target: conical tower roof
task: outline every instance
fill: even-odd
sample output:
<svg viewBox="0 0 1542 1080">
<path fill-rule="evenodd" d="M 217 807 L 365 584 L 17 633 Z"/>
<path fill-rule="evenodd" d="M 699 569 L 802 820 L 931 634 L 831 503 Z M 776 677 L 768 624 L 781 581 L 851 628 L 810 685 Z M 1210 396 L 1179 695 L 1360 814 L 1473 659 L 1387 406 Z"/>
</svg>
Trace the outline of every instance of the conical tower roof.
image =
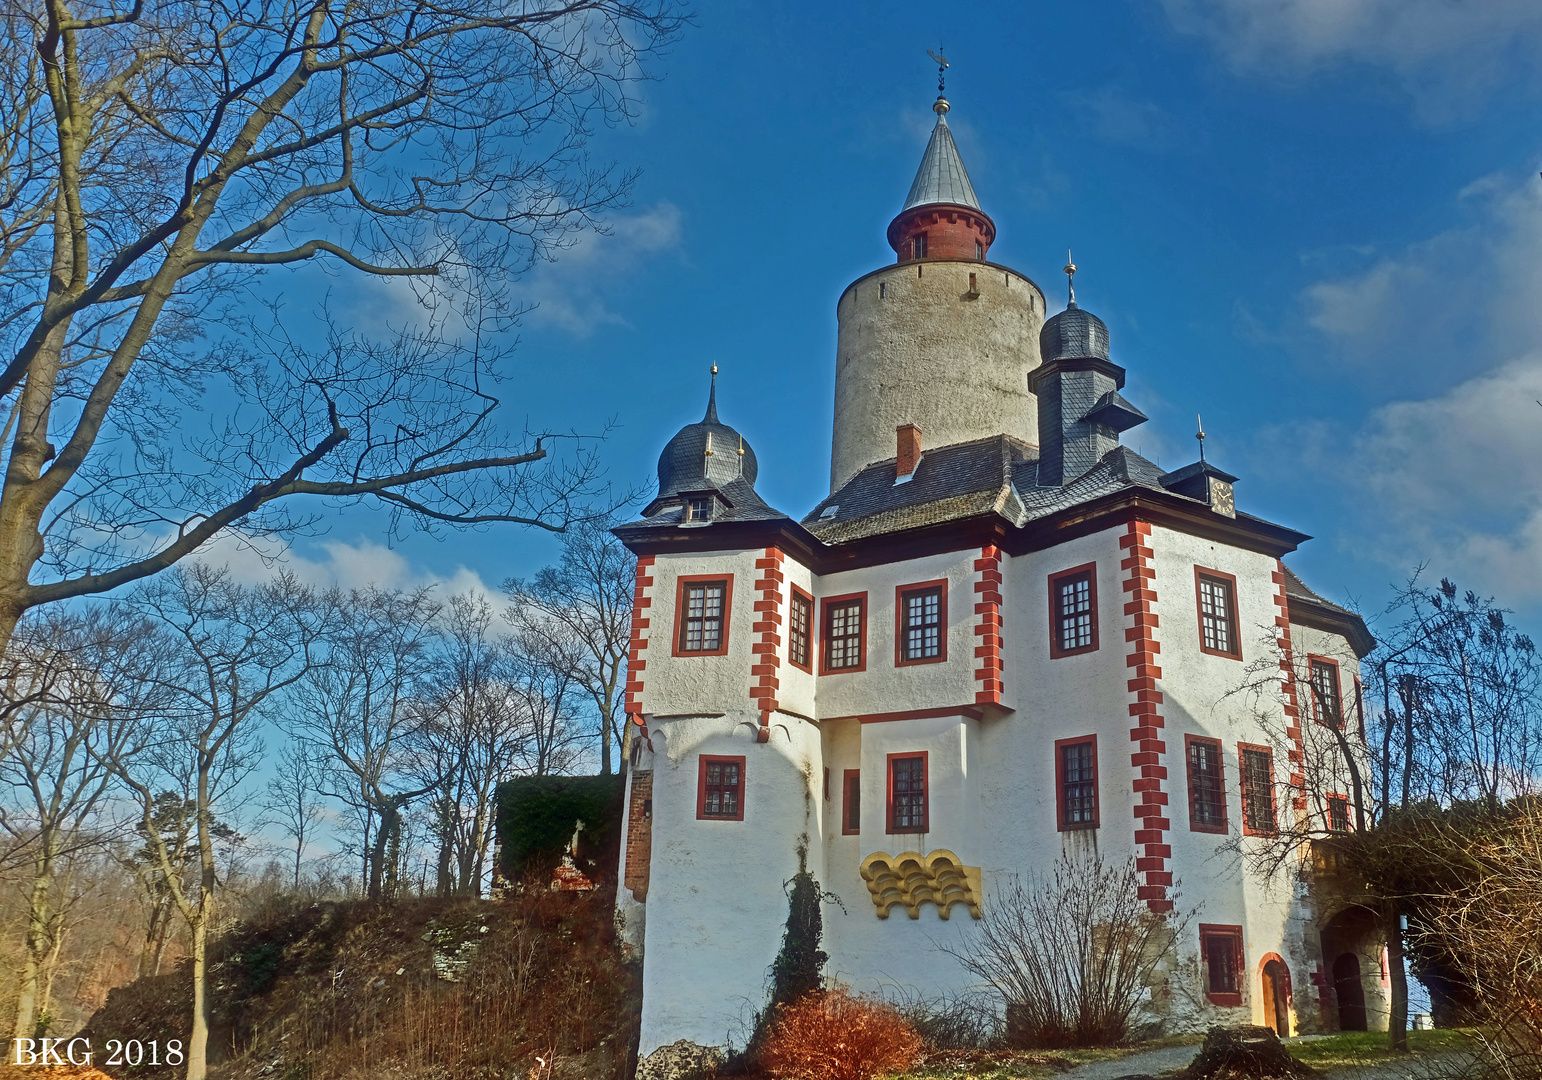
<svg viewBox="0 0 1542 1080">
<path fill-rule="evenodd" d="M 938 108 L 938 118 L 918 171 L 901 212 L 923 205 L 939 203 L 965 206 L 977 210 L 981 208 L 945 118 L 945 108 Z"/>
</svg>

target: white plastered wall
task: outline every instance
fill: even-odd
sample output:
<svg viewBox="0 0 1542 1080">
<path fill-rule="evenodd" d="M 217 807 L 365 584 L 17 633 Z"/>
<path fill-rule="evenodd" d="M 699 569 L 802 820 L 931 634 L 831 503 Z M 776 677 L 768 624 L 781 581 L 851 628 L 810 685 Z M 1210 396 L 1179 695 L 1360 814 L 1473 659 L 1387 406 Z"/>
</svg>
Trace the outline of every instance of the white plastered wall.
<svg viewBox="0 0 1542 1080">
<path fill-rule="evenodd" d="M 766 973 L 780 945 L 787 915 L 785 883 L 799 871 L 799 840 L 808 835 L 807 867 L 818 878 L 822 872 L 819 730 L 807 721 L 776 722 L 768 743 L 755 743 L 756 712 L 743 705 L 724 717 L 669 720 L 653 724 L 641 766 L 653 768 L 653 837 L 644 956 L 640 1054 L 683 1038 L 701 1045 L 744 1045 L 754 1013 L 765 1005 Z M 745 757 L 743 821 L 697 819 L 698 763 L 702 754 Z"/>
<path fill-rule="evenodd" d="M 1007 713 L 973 710 L 976 548 L 817 577 L 789 556 L 783 563 L 783 621 L 792 584 L 820 599 L 855 592 L 868 593 L 867 667 L 863 672 L 819 676 L 789 665 L 782 633 L 779 701 L 767 745 L 753 741 L 759 713 L 749 695 L 758 550 L 658 557 L 643 702 L 653 731 L 654 802 L 652 875 L 646 931 L 643 1051 L 682 1037 L 706 1044 L 743 1043 L 742 1021 L 764 1004 L 767 969 L 779 945 L 787 912 L 783 884 L 796 871 L 798 841 L 808 832 L 808 869 L 844 904 L 824 907 L 828 974 L 863 992 L 897 987 L 927 996 L 968 989 L 973 980 L 947 951 L 967 945 L 979 926 L 960 905 L 943 921 L 929 903 L 914 921 L 899 907 L 880 920 L 857 867 L 871 853 L 947 848 L 983 871 L 986 904 L 1011 877 L 1050 871 L 1060 854 L 1095 848 L 1114 860 L 1136 853 L 1125 581 L 1123 525 L 1001 561 Z M 1238 694 L 1277 614 L 1274 558 L 1156 527 L 1151 533 L 1165 730 L 1170 858 L 1181 910 L 1197 911 L 1174 972 L 1168 1016 L 1192 1024 L 1263 1019 L 1259 966 L 1265 954 L 1278 953 L 1291 969 L 1295 1028 L 1313 1029 L 1321 1023 L 1319 992 L 1311 977 L 1321 964 L 1317 919 L 1289 874 L 1267 883 L 1246 870 L 1225 837 L 1188 829 L 1184 733 L 1222 740 L 1230 827 L 1240 829 L 1237 743 L 1277 743 L 1284 714 L 1259 719 L 1259 705 Z M 734 573 L 728 656 L 671 657 L 670 636 L 678 575 Z M 939 578 L 949 581 L 948 662 L 910 667 L 894 665 L 894 587 Z M 1099 649 L 1087 654 L 1051 659 L 1048 576 L 1090 562 L 1097 565 Z M 1054 788 L 1055 739 L 1097 736 L 1100 826 L 1094 831 L 1059 831 Z M 1244 1006 L 1216 1010 L 1205 1003 L 1197 959 L 1199 922 L 1243 926 L 1246 969 Z M 922 836 L 890 836 L 885 830 L 887 754 L 922 751 L 929 755 L 931 828 Z M 1242 662 L 1200 651 L 1194 565 L 1236 576 Z M 745 821 L 696 821 L 696 759 L 703 753 L 746 756 Z M 861 769 L 861 832 L 849 837 L 841 831 L 842 776 L 849 768 Z M 1348 654 L 1347 644 L 1293 625 L 1298 650 Z M 854 719 L 928 709 L 957 709 L 945 715 L 860 723 Z M 1373 1021 L 1381 998 L 1374 964 L 1368 964 L 1365 993 Z M 1276 773 L 1288 777 L 1286 747 L 1276 745 Z M 1346 689 L 1355 666 L 1343 662 Z"/>
</svg>

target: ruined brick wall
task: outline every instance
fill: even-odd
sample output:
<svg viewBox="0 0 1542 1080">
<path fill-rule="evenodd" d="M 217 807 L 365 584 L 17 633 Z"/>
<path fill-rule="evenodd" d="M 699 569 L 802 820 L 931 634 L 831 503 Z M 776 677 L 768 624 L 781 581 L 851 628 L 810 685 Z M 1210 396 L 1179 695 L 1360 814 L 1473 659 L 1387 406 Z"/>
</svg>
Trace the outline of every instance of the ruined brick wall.
<svg viewBox="0 0 1542 1080">
<path fill-rule="evenodd" d="M 632 777 L 628 821 L 626 852 L 623 883 L 640 903 L 645 901 L 648 887 L 651 850 L 651 806 L 653 774 L 651 770 L 634 770 Z"/>
</svg>

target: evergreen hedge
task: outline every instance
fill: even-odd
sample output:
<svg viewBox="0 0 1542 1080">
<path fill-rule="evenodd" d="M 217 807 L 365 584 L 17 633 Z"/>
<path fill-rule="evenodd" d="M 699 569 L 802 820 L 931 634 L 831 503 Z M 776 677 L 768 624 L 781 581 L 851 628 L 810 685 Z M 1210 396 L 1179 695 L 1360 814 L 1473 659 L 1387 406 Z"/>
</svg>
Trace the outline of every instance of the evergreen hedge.
<svg viewBox="0 0 1542 1080">
<path fill-rule="evenodd" d="M 605 862 L 617 855 L 626 778 L 620 775 L 576 776 L 526 776 L 503 782 L 497 789 L 497 827 L 501 848 L 503 874 L 515 880 L 530 869 L 549 874 L 571 840 L 577 820 L 585 822 L 579 867 L 592 877 L 597 870 L 609 876 L 614 869 Z"/>
</svg>

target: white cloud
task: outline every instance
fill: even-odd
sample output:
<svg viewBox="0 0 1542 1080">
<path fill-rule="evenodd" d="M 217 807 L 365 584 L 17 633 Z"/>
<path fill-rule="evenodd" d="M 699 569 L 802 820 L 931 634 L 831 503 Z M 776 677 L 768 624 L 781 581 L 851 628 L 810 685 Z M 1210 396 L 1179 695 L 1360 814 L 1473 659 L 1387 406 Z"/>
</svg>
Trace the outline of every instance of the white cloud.
<svg viewBox="0 0 1542 1080">
<path fill-rule="evenodd" d="M 1444 121 L 1467 111 L 1527 60 L 1526 52 L 1542 41 L 1542 5 L 1535 0 L 1162 0 L 1169 19 L 1178 31 L 1206 39 L 1237 70 L 1296 77 L 1327 66 L 1346 63 L 1368 65 L 1390 72 L 1427 120 Z"/>
<path fill-rule="evenodd" d="M 1433 571 L 1474 585 L 1512 604 L 1535 605 L 1542 601 L 1542 404 L 1542 353 L 1533 353 L 1466 381 L 1431 399 L 1393 402 L 1375 411 L 1363 431 L 1348 442 L 1349 471 L 1336 470 L 1361 506 L 1365 522 L 1390 565 L 1404 568 L 1428 560 Z M 1338 456 L 1329 443 L 1319 457 L 1318 467 L 1332 468 L 1329 456 Z"/>
<path fill-rule="evenodd" d="M 462 565 L 446 576 L 413 564 L 400 552 L 363 537 L 355 543 L 331 540 L 320 543 L 323 558 L 309 558 L 296 552 L 287 542 L 247 537 L 226 531 L 199 551 L 196 558 L 211 565 L 228 567 L 234 579 L 246 583 L 264 582 L 283 569 L 292 573 L 303 583 L 321 587 L 338 586 L 347 589 L 377 587 L 408 589 L 433 586 L 441 597 L 470 592 L 497 599 L 476 572 Z"/>
<path fill-rule="evenodd" d="M 1303 318 L 1322 337 L 1334 359 L 1364 366 L 1385 366 L 1400 373 L 1452 366 L 1487 368 L 1498 359 L 1523 355 L 1542 347 L 1542 209 L 1542 183 L 1534 173 L 1522 184 L 1501 176 L 1488 176 L 1467 186 L 1456 198 L 1457 209 L 1471 217 L 1471 223 L 1410 245 L 1397 253 L 1373 255 L 1370 265 L 1356 273 L 1331 277 L 1308 286 L 1300 295 Z M 1341 256 L 1347 261 L 1365 256 L 1347 249 Z"/>
<path fill-rule="evenodd" d="M 535 306 L 523 321 L 534 327 L 557 330 L 585 339 L 600 325 L 627 325 L 626 319 L 607 304 L 607 294 L 647 262 L 680 246 L 682 231 L 682 213 L 669 202 L 661 202 L 638 214 L 611 218 L 607 234 L 586 233 L 572 246 L 561 250 L 554 261 L 539 263 L 513 290 L 517 301 Z"/>
<path fill-rule="evenodd" d="M 1522 182 L 1489 175 L 1467 186 L 1457 199 L 1475 214 L 1471 223 L 1377 258 L 1360 273 L 1314 283 L 1301 296 L 1306 321 L 1339 360 L 1376 366 L 1391 386 L 1422 382 L 1436 388 L 1381 405 L 1355 429 L 1323 420 L 1299 426 L 1288 435 L 1308 476 L 1333 477 L 1347 494 L 1355 542 L 1397 570 L 1428 561 L 1432 570 L 1522 606 L 1542 605 L 1542 404 L 1542 229 L 1542 184 L 1534 175 Z M 1286 436 L 1277 430 L 1269 435 L 1276 444 Z"/>
<path fill-rule="evenodd" d="M 1542 193 L 1536 174 L 1521 182 L 1491 175 L 1469 185 L 1457 198 L 1473 214 L 1469 224 L 1373 259 L 1361 273 L 1316 282 L 1301 293 L 1305 320 L 1336 360 L 1375 366 L 1380 384 L 1400 397 L 1375 408 L 1358 424 L 1317 418 L 1261 433 L 1257 465 L 1283 483 L 1309 476 L 1317 488 L 1343 494 L 1345 542 L 1399 574 L 1426 561 L 1432 573 L 1497 596 L 1504 603 L 1533 610 L 1542 607 L 1542 404 Z"/>
</svg>

